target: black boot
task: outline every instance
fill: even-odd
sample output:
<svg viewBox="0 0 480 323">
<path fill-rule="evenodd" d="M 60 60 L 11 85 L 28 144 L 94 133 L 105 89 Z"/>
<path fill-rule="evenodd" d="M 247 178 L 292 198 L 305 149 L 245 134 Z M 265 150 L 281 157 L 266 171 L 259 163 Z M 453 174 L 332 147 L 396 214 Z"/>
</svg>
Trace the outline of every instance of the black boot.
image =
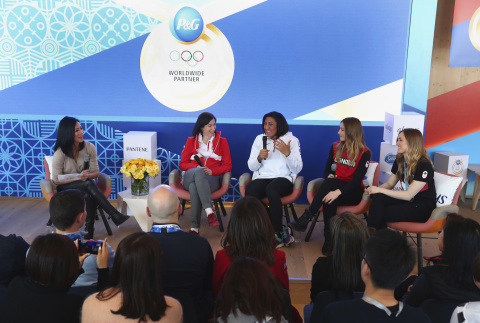
<svg viewBox="0 0 480 323">
<path fill-rule="evenodd" d="M 292 229 L 292 230 L 304 232 L 305 231 L 307 227 L 309 222 L 312 220 L 313 216 L 310 212 L 309 209 L 305 209 L 305 211 L 302 215 L 297 221 L 293 221 L 289 223 L 288 222 L 288 227 Z"/>
<path fill-rule="evenodd" d="M 95 216 L 97 211 L 97 204 L 93 198 L 88 194 L 85 194 L 86 209 L 87 213 L 86 219 L 85 222 L 85 230 L 87 231 L 87 235 L 84 236 L 84 239 L 93 239 L 94 231 L 95 220 Z"/>
<path fill-rule="evenodd" d="M 119 212 L 116 208 L 114 208 L 103 194 L 98 188 L 96 184 L 92 180 L 88 186 L 88 192 L 90 195 L 97 203 L 109 216 L 115 224 L 115 225 L 119 226 L 127 220 L 129 219 L 129 216 L 124 215 Z"/>
</svg>

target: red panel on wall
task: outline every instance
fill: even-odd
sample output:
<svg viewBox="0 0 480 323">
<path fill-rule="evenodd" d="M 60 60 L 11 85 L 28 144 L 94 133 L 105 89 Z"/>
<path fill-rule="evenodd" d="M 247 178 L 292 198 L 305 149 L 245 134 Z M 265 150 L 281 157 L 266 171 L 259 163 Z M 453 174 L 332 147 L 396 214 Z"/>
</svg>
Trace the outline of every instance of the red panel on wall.
<svg viewBox="0 0 480 323">
<path fill-rule="evenodd" d="M 456 0 L 455 3 L 453 22 L 452 25 L 454 26 L 458 24 L 469 20 L 472 18 L 472 14 L 480 7 L 480 0 Z"/>
<path fill-rule="evenodd" d="M 428 100 L 425 134 L 425 145 L 427 149 L 444 143 L 480 130 L 480 81 L 471 84 L 438 96 Z"/>
</svg>

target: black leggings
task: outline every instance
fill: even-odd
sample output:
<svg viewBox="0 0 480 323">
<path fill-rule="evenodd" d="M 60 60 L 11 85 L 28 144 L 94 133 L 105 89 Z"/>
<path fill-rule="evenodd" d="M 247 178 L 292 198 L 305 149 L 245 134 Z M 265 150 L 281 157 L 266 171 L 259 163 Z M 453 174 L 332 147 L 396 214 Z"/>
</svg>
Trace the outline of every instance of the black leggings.
<svg viewBox="0 0 480 323">
<path fill-rule="evenodd" d="M 435 203 L 426 203 L 423 201 L 407 201 L 393 198 L 381 193 L 371 195 L 372 201 L 369 210 L 367 221 L 368 226 L 379 229 L 386 227 L 386 223 L 391 222 L 415 222 L 422 223 L 427 221 L 435 207 Z"/>
<path fill-rule="evenodd" d="M 309 210 L 311 214 L 316 214 L 323 205 L 324 231 L 330 231 L 330 219 L 336 215 L 338 205 L 343 206 L 356 205 L 361 201 L 363 193 L 363 189 L 359 187 L 349 194 L 342 194 L 336 199 L 329 204 L 322 202 L 323 198 L 330 192 L 340 188 L 344 186 L 348 182 L 341 180 L 337 178 L 326 178 L 315 195 L 311 205 L 310 204 Z"/>
<path fill-rule="evenodd" d="M 293 189 L 293 183 L 289 180 L 285 178 L 273 178 L 271 179 L 255 179 L 247 186 L 245 195 L 254 197 L 260 200 L 265 197 L 267 197 L 269 202 L 269 208 L 265 205 L 275 232 L 282 232 L 282 215 L 283 215 L 281 198 L 292 193 Z"/>
</svg>

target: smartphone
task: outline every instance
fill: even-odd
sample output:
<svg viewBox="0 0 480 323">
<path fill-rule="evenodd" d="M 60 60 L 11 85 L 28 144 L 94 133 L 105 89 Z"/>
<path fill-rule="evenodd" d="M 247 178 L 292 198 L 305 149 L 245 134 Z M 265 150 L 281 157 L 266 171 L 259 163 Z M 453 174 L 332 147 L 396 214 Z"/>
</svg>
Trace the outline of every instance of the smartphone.
<svg viewBox="0 0 480 323">
<path fill-rule="evenodd" d="M 98 254 L 98 249 L 102 246 L 103 242 L 103 241 L 92 240 L 82 239 L 78 239 L 78 244 L 79 252 L 81 253 Z"/>
</svg>

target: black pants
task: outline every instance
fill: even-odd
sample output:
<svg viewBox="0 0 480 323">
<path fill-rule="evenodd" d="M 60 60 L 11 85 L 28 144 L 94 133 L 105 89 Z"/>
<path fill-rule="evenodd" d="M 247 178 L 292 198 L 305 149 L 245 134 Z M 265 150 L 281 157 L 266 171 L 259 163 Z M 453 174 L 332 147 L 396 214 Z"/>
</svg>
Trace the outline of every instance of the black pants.
<svg viewBox="0 0 480 323">
<path fill-rule="evenodd" d="M 269 208 L 265 205 L 275 232 L 282 232 L 282 215 L 283 215 L 281 198 L 292 193 L 293 189 L 293 183 L 289 180 L 285 178 L 273 178 L 271 179 L 256 179 L 249 184 L 246 189 L 245 195 L 254 197 L 260 200 L 265 197 L 267 197 L 269 202 Z"/>
<path fill-rule="evenodd" d="M 359 187 L 349 194 L 342 194 L 336 199 L 329 204 L 322 202 L 323 198 L 330 192 L 340 188 L 344 186 L 348 182 L 335 178 L 326 178 L 315 195 L 312 203 L 309 208 L 310 213 L 314 214 L 318 212 L 323 205 L 324 231 L 330 231 L 330 219 L 336 215 L 337 207 L 340 205 L 346 206 L 353 205 L 357 205 L 361 200 L 363 193 L 363 189 Z"/>
<path fill-rule="evenodd" d="M 407 201 L 393 198 L 381 193 L 371 195 L 372 201 L 369 210 L 369 215 L 367 220 L 368 226 L 379 229 L 386 227 L 386 223 L 391 222 L 417 222 L 422 223 L 427 221 L 435 207 L 435 203 L 426 203 L 423 201 Z"/>
<path fill-rule="evenodd" d="M 93 179 L 88 179 L 84 181 L 79 180 L 57 186 L 57 192 L 69 189 L 76 189 L 80 191 L 84 194 L 85 198 L 87 215 L 85 223 L 86 223 L 86 229 L 88 232 L 93 231 L 95 220 L 95 216 L 97 208 L 97 203 L 92 194 L 96 194 L 97 197 L 102 197 L 109 203 L 106 199 L 103 194 L 98 187 Z"/>
</svg>

